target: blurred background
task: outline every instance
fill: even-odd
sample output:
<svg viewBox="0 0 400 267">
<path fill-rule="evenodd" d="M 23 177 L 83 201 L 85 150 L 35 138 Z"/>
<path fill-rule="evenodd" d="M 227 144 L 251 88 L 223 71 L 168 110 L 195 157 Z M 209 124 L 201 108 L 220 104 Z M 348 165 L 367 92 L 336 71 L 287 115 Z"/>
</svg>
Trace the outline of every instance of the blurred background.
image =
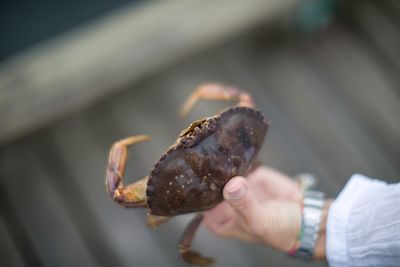
<svg viewBox="0 0 400 267">
<path fill-rule="evenodd" d="M 329 197 L 335 197 L 352 173 L 358 172 L 390 182 L 399 182 L 400 172 L 400 2 L 396 0 L 372 1 L 295 0 L 207 1 L 182 0 L 170 1 L 124 1 L 120 0 L 82 1 L 16 1 L 4 0 L 0 7 L 0 266 L 187 266 L 178 256 L 176 245 L 185 226 L 193 215 L 180 216 L 156 229 L 147 229 L 145 222 L 146 209 L 122 209 L 111 201 L 104 188 L 104 176 L 109 147 L 114 141 L 130 135 L 147 134 L 153 137 L 152 141 L 137 145 L 130 152 L 126 181 L 132 182 L 146 175 L 165 148 L 174 142 L 179 132 L 193 120 L 214 114 L 234 103 L 200 102 L 186 119 L 177 116 L 180 105 L 196 86 L 205 82 L 216 81 L 239 86 L 252 94 L 259 108 L 272 123 L 261 153 L 262 162 L 292 175 L 302 172 L 313 172 L 319 179 L 319 189 L 326 191 Z M 328 266 L 324 263 L 303 264 L 268 248 L 217 238 L 201 227 L 192 246 L 207 255 L 217 257 L 217 266 Z"/>
</svg>

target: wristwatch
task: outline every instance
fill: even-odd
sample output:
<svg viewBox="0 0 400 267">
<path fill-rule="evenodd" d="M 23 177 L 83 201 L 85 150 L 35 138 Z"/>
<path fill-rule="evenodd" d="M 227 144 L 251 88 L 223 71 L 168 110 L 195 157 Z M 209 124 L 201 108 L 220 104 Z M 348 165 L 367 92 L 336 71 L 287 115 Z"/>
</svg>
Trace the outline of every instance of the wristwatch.
<svg viewBox="0 0 400 267">
<path fill-rule="evenodd" d="M 309 174 L 298 175 L 296 179 L 299 179 L 303 194 L 302 213 L 302 219 L 301 228 L 300 232 L 298 236 L 298 241 L 300 242 L 300 246 L 298 249 L 290 251 L 289 255 L 294 257 L 303 259 L 309 262 L 313 257 L 315 245 L 318 237 L 320 226 L 325 194 L 319 191 L 309 190 L 315 183 L 316 180 L 315 177 Z"/>
</svg>

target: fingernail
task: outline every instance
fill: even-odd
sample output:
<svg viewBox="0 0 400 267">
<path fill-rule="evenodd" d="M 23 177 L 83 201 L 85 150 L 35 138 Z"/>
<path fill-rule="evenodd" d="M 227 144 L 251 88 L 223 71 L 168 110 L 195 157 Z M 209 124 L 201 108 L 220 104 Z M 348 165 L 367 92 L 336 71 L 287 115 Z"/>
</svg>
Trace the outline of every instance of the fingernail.
<svg viewBox="0 0 400 267">
<path fill-rule="evenodd" d="M 226 199 L 230 199 L 234 200 L 242 198 L 245 194 L 246 193 L 246 189 L 242 182 L 238 180 L 234 180 L 227 184 L 227 185 L 225 189 L 226 194 L 225 197 Z"/>
</svg>

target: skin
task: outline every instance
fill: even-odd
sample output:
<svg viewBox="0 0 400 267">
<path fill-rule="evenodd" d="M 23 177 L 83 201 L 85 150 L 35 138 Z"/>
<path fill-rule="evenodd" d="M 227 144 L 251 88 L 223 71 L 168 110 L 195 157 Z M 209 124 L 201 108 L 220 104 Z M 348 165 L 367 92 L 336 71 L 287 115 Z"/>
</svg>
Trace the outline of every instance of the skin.
<svg viewBox="0 0 400 267">
<path fill-rule="evenodd" d="M 293 247 L 298 248 L 297 236 L 301 227 L 301 192 L 298 184 L 286 175 L 268 167 L 259 167 L 246 178 L 238 176 L 231 179 L 224 187 L 223 192 L 225 201 L 224 201 L 214 208 L 204 213 L 204 222 L 207 228 L 218 236 L 230 238 L 235 238 L 244 241 L 269 246 L 283 252 L 289 252 Z M 323 210 L 321 227 L 314 252 L 314 258 L 321 260 L 325 259 L 325 238 L 326 220 L 331 201 L 327 200 Z"/>
</svg>

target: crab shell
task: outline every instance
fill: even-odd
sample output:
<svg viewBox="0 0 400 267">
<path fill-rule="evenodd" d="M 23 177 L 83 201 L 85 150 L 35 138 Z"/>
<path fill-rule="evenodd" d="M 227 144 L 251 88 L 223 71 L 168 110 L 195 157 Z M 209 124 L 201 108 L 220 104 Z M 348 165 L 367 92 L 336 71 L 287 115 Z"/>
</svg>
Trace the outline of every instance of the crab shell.
<svg viewBox="0 0 400 267">
<path fill-rule="evenodd" d="M 151 172 L 147 184 L 146 195 L 150 214 L 164 216 L 170 216 L 207 210 L 215 206 L 223 200 L 222 188 L 233 177 L 247 174 L 261 147 L 268 127 L 268 123 L 260 112 L 254 109 L 246 107 L 233 107 L 222 112 L 218 115 L 195 122 L 187 129 L 182 132 L 176 143 L 167 150 L 158 161 Z"/>
</svg>

